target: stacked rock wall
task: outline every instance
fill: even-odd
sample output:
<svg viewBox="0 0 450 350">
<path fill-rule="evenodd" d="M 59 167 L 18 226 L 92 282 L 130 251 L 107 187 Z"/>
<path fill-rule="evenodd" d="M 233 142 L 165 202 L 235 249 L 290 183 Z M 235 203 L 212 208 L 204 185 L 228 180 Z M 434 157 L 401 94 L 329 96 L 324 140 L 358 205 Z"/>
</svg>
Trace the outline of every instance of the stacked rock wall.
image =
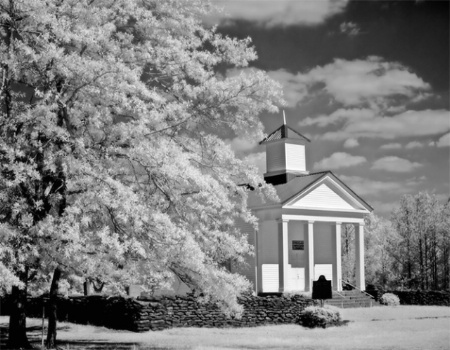
<svg viewBox="0 0 450 350">
<path fill-rule="evenodd" d="M 246 296 L 239 299 L 239 303 L 244 306 L 244 311 L 240 319 L 226 317 L 216 305 L 211 303 L 199 303 L 194 296 L 144 298 L 137 300 L 133 298 L 98 296 L 62 298 L 58 300 L 58 320 L 81 324 L 89 324 L 117 329 L 122 329 L 140 332 L 151 330 L 160 330 L 175 327 L 249 327 L 268 324 L 290 324 L 299 322 L 299 313 L 306 307 L 315 303 L 311 300 L 298 296 L 287 297 L 273 296 L 258 297 L 254 296 Z M 31 298 L 27 307 L 27 316 L 32 317 L 42 317 L 43 302 L 41 298 Z"/>
<path fill-rule="evenodd" d="M 299 296 L 287 297 L 270 296 L 262 297 L 247 296 L 239 299 L 239 303 L 245 307 L 241 319 L 227 318 L 215 304 L 199 304 L 194 297 L 174 297 L 156 298 L 143 301 L 148 303 L 144 310 L 148 312 L 149 328 L 153 330 L 175 327 L 248 327 L 266 324 L 282 324 L 297 323 L 299 318 L 299 313 L 307 306 L 315 304 L 312 300 L 303 298 Z"/>
</svg>

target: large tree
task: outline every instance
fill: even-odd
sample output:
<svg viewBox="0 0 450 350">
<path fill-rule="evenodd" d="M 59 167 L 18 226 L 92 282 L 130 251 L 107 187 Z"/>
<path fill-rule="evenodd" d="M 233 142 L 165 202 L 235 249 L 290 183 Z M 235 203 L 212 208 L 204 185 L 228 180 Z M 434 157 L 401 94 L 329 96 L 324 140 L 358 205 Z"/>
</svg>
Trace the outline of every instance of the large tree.
<svg viewBox="0 0 450 350">
<path fill-rule="evenodd" d="M 153 0 L 0 0 L 1 70 L 0 104 L 0 227 L 2 231 L 0 250 L 0 271 L 22 296 L 29 269 L 55 268 L 52 296 L 61 274 L 73 274 L 88 278 L 100 276 L 113 289 L 121 290 L 126 283 L 138 283 L 149 288 L 168 285 L 175 276 L 234 314 L 240 310 L 235 297 L 250 287 L 247 280 L 226 270 L 223 263 L 231 259 L 240 262 L 251 250 L 244 235 L 234 227 L 235 219 L 256 222 L 246 205 L 248 183 L 263 195 L 274 195 L 257 173 L 256 169 L 240 161 L 222 139 L 223 135 L 244 134 L 251 138 L 261 138 L 263 128 L 258 118 L 260 111 L 274 111 L 281 100 L 281 88 L 260 71 L 247 74 L 227 74 L 230 69 L 246 67 L 256 56 L 249 39 L 238 40 L 220 35 L 212 28 L 205 28 L 200 19 L 208 13 L 209 5 L 205 1 Z M 10 347 L 28 346 L 23 338 L 24 320 L 9 326 L 19 331 L 10 337 Z M 54 348 L 56 332 L 53 326 L 46 345 Z"/>
</svg>

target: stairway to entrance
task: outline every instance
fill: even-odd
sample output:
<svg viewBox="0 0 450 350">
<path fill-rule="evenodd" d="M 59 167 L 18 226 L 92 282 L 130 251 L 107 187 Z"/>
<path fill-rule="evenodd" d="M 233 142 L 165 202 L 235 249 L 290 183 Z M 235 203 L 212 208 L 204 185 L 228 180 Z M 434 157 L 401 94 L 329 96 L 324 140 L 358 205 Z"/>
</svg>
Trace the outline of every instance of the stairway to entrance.
<svg viewBox="0 0 450 350">
<path fill-rule="evenodd" d="M 325 304 L 335 306 L 341 308 L 351 308 L 368 307 L 377 306 L 381 305 L 372 298 L 372 297 L 365 293 L 358 290 L 353 290 L 349 291 L 342 291 L 338 292 L 333 290 L 333 298 L 331 299 L 325 300 Z"/>
</svg>

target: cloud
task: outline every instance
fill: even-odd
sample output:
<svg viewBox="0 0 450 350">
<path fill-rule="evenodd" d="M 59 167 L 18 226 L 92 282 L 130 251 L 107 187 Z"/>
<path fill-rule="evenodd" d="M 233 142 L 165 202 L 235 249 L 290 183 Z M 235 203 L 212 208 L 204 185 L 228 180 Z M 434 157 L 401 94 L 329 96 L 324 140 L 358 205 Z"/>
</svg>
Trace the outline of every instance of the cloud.
<svg viewBox="0 0 450 350">
<path fill-rule="evenodd" d="M 315 169 L 336 169 L 354 166 L 363 163 L 367 161 L 365 157 L 359 156 L 354 156 L 344 152 L 335 152 L 330 157 L 322 159 L 321 161 L 315 163 L 314 166 Z"/>
<path fill-rule="evenodd" d="M 389 219 L 391 215 L 394 211 L 395 210 L 399 208 L 400 206 L 399 202 L 391 202 L 377 201 L 373 201 L 369 204 L 374 208 L 376 214 L 379 215 L 384 216 Z"/>
<path fill-rule="evenodd" d="M 372 180 L 366 177 L 341 175 L 339 178 L 360 196 L 370 196 L 375 197 L 384 196 L 387 194 L 401 194 L 408 193 L 416 191 L 416 187 L 422 183 L 423 179 L 412 178 L 400 181 L 386 181 Z"/>
<path fill-rule="evenodd" d="M 266 172 L 266 153 L 264 152 L 260 152 L 258 153 L 254 153 L 249 155 L 243 159 L 243 161 L 249 164 L 251 164 L 257 167 L 259 171 L 260 175 Z"/>
<path fill-rule="evenodd" d="M 283 69 L 275 71 L 269 71 L 268 74 L 270 77 L 281 84 L 283 88 L 284 98 L 287 102 L 287 106 L 294 107 L 300 102 L 306 98 L 308 94 L 307 84 L 304 78 L 301 74 L 293 75 L 295 74 L 290 73 Z"/>
<path fill-rule="evenodd" d="M 247 152 L 252 150 L 257 147 L 258 143 L 255 140 L 249 139 L 249 137 L 238 136 L 233 139 L 228 139 L 224 141 L 229 144 L 233 151 L 237 153 L 242 152 Z"/>
<path fill-rule="evenodd" d="M 304 119 L 299 122 L 299 126 L 307 126 L 316 125 L 320 127 L 325 127 L 331 125 L 336 125 L 345 122 L 349 122 L 365 120 L 370 120 L 376 117 L 377 113 L 371 109 L 365 108 L 356 108 L 352 109 L 339 109 L 335 111 L 329 115 L 322 115 L 315 117 L 308 117 Z"/>
<path fill-rule="evenodd" d="M 346 34 L 350 36 L 355 36 L 359 34 L 360 33 L 360 29 L 358 25 L 356 23 L 350 22 L 344 22 L 340 24 L 340 31 L 341 33 Z"/>
<path fill-rule="evenodd" d="M 448 133 L 439 138 L 440 139 L 436 142 L 436 146 L 439 147 L 450 147 L 450 133 Z"/>
<path fill-rule="evenodd" d="M 344 143 L 343 147 L 346 148 L 354 148 L 360 145 L 359 144 L 359 143 L 357 139 L 351 138 L 349 139 L 347 139 Z"/>
<path fill-rule="evenodd" d="M 449 111 L 445 110 L 425 110 L 417 111 L 411 110 L 392 116 L 385 116 L 378 110 L 374 110 L 367 108 L 353 108 L 347 109 L 341 108 L 328 115 L 320 115 L 316 117 L 309 117 L 300 121 L 298 125 L 301 127 L 314 125 L 319 127 L 338 126 L 338 131 L 323 132 L 319 138 L 339 141 L 354 138 L 364 137 L 373 138 L 392 139 L 400 137 L 408 137 L 429 136 L 439 134 L 443 131 L 447 131 L 450 127 L 448 119 Z"/>
<path fill-rule="evenodd" d="M 328 18 L 343 11 L 347 4 L 348 0 L 330 0 L 310 1 L 288 0 L 242 0 L 238 1 L 222 0 L 213 0 L 213 3 L 224 9 L 222 14 L 217 14 L 218 18 L 212 19 L 214 20 L 226 24 L 235 20 L 246 20 L 265 27 L 300 25 L 316 25 L 322 23 Z"/>
<path fill-rule="evenodd" d="M 412 141 L 405 145 L 406 150 L 407 149 L 421 148 L 425 147 L 423 146 L 425 145 L 417 141 Z"/>
<path fill-rule="evenodd" d="M 325 90 L 339 102 L 347 106 L 356 105 L 377 100 L 381 101 L 394 95 L 399 95 L 409 97 L 414 97 L 418 92 L 430 89 L 430 86 L 415 74 L 410 72 L 407 68 L 398 63 L 383 61 L 381 57 L 371 56 L 364 60 L 355 60 L 351 61 L 340 59 L 335 59 L 333 63 L 320 67 L 315 68 L 307 74 L 310 84 L 320 82 L 325 84 Z"/>
<path fill-rule="evenodd" d="M 367 178 L 356 176 L 349 176 L 341 175 L 340 179 L 347 185 L 356 193 L 361 196 L 376 194 L 383 192 L 391 192 L 397 190 L 399 187 L 399 183 L 392 181 L 373 181 Z"/>
<path fill-rule="evenodd" d="M 394 156 L 389 156 L 378 159 L 374 162 L 371 168 L 375 170 L 383 170 L 391 172 L 403 173 L 407 172 L 411 172 L 418 168 L 422 167 L 422 164 L 416 162 L 412 162 L 406 159 Z"/>
<path fill-rule="evenodd" d="M 385 144 L 380 147 L 380 149 L 401 149 L 402 147 L 403 146 L 399 143 L 387 143 L 389 144 Z"/>
<path fill-rule="evenodd" d="M 430 85 L 406 67 L 397 62 L 388 62 L 377 56 L 370 56 L 365 59 L 348 60 L 338 59 L 324 66 L 314 68 L 307 72 L 295 74 L 282 69 L 269 72 L 270 76 L 280 82 L 283 86 L 290 106 L 294 106 L 306 98 L 311 98 L 315 95 L 328 94 L 337 102 L 347 107 L 364 105 L 373 106 L 379 106 L 385 108 L 392 107 L 396 99 L 407 99 L 412 101 L 419 96 L 430 96 L 425 93 L 431 89 Z"/>
<path fill-rule="evenodd" d="M 386 113 L 393 114 L 398 114 L 404 112 L 406 110 L 406 106 L 404 105 L 399 105 L 395 106 L 389 106 L 385 111 Z"/>
<path fill-rule="evenodd" d="M 350 114 L 341 118 L 345 120 L 344 125 L 337 131 L 329 132 L 322 134 L 321 138 L 331 140 L 344 140 L 348 138 L 355 138 L 364 137 L 373 138 L 392 139 L 400 137 L 411 137 L 436 135 L 449 130 L 448 114 L 448 110 L 424 110 L 418 111 L 410 110 L 394 116 L 384 116 L 373 113 L 372 117 L 364 117 L 358 118 L 354 117 Z M 319 121 L 316 123 L 320 126 L 323 122 L 321 117 L 318 117 Z"/>
</svg>

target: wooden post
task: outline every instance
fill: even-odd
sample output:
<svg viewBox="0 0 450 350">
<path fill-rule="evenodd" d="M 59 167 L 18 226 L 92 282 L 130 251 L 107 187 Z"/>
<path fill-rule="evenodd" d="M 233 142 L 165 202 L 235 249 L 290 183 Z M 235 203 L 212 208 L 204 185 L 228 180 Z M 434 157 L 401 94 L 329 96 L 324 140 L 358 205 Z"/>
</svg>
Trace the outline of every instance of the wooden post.
<svg viewBox="0 0 450 350">
<path fill-rule="evenodd" d="M 364 224 L 356 224 L 355 240 L 356 268 L 356 287 L 363 291 L 365 290 L 365 281 L 364 258 Z"/>
<path fill-rule="evenodd" d="M 342 291 L 342 270 L 341 263 L 342 265 L 341 259 L 342 261 L 341 244 L 341 224 L 340 222 L 336 222 L 335 236 L 336 250 L 336 256 L 335 267 L 336 275 L 334 283 L 334 288 L 338 291 Z"/>
<path fill-rule="evenodd" d="M 313 236 L 314 230 L 314 221 L 309 221 L 307 227 L 307 278 L 306 282 L 307 284 L 306 289 L 311 292 L 312 292 L 314 276 L 314 234 Z"/>
</svg>

